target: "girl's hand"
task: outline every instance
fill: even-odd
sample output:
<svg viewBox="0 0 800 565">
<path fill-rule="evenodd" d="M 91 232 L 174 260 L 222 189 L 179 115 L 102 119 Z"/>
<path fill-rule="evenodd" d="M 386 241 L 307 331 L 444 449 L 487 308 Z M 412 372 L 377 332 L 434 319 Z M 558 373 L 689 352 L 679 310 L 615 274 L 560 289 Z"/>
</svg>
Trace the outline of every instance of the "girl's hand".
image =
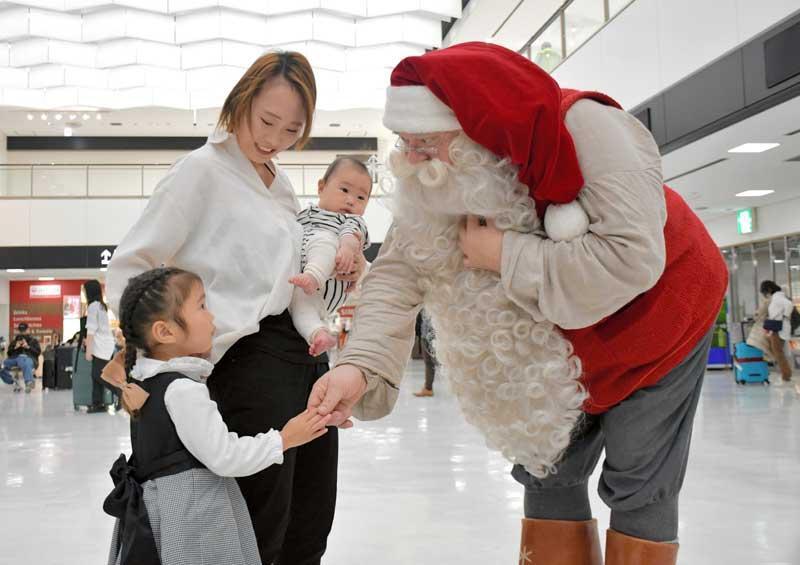
<svg viewBox="0 0 800 565">
<path fill-rule="evenodd" d="M 288 422 L 280 432 L 282 438 L 284 451 L 307 443 L 323 435 L 327 432 L 327 425 L 332 415 L 321 416 L 314 410 L 307 409 L 293 418 Z"/>
</svg>

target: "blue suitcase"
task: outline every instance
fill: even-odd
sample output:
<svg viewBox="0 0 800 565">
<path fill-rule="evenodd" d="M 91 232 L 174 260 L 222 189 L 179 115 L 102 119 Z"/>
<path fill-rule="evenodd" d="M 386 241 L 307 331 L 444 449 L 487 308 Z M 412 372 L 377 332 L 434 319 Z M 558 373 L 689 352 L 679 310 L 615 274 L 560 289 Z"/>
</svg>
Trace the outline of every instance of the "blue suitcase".
<svg viewBox="0 0 800 565">
<path fill-rule="evenodd" d="M 769 368 L 767 364 L 763 359 L 763 353 L 760 349 L 750 346 L 743 342 L 736 344 L 734 358 L 734 373 L 736 384 L 757 383 L 770 384 L 769 377 Z"/>
</svg>

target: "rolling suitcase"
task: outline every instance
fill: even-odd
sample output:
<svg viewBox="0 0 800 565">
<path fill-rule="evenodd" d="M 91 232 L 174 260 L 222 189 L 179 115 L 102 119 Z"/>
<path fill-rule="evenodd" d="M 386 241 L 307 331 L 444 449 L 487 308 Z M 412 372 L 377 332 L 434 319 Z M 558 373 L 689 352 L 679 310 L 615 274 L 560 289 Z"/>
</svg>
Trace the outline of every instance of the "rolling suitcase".
<svg viewBox="0 0 800 565">
<path fill-rule="evenodd" d="M 60 389 L 68 389 L 72 388 L 72 376 L 74 355 L 76 348 L 73 346 L 62 346 L 55 349 L 55 388 Z"/>
<path fill-rule="evenodd" d="M 767 364 L 763 359 L 763 352 L 759 349 L 742 342 L 736 344 L 735 348 L 734 363 L 734 373 L 736 384 L 757 383 L 770 385 L 769 376 L 769 368 Z"/>
<path fill-rule="evenodd" d="M 42 355 L 43 359 L 42 368 L 42 384 L 43 388 L 55 388 L 55 348 L 49 347 L 44 350 Z"/>
<path fill-rule="evenodd" d="M 85 358 L 84 351 L 76 348 L 74 370 L 72 376 L 73 405 L 76 411 L 83 407 L 88 407 L 92 406 L 92 392 L 93 388 L 92 371 L 92 363 Z M 113 403 L 112 393 L 103 386 L 103 404 L 107 406 Z"/>
</svg>

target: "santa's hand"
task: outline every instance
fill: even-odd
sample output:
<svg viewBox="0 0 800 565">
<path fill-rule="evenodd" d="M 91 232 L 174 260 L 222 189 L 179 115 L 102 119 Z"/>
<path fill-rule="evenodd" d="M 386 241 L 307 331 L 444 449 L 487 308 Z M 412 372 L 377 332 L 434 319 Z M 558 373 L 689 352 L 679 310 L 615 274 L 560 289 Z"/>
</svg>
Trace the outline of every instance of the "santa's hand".
<svg viewBox="0 0 800 565">
<path fill-rule="evenodd" d="M 352 365 L 341 365 L 328 372 L 316 381 L 309 397 L 307 408 L 315 410 L 321 415 L 332 415 L 330 425 L 335 425 L 341 428 L 353 427 L 353 423 L 349 420 L 353 407 L 363 395 L 366 390 L 366 381 L 360 369 Z"/>
<path fill-rule="evenodd" d="M 461 226 L 459 234 L 459 245 L 464 256 L 464 267 L 472 269 L 482 269 L 500 274 L 501 267 L 503 232 L 496 228 L 494 221 L 490 219 L 483 220 L 476 216 L 468 216 L 465 223 Z"/>
</svg>

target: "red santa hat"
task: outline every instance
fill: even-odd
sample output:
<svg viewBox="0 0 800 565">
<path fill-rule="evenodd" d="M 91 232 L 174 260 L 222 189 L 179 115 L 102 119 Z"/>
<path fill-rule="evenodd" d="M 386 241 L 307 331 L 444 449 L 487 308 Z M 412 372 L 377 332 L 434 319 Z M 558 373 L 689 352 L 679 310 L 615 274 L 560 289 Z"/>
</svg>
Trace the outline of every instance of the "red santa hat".
<svg viewBox="0 0 800 565">
<path fill-rule="evenodd" d="M 502 158 L 507 158 L 519 168 L 519 181 L 528 186 L 540 217 L 544 217 L 546 208 L 553 207 L 551 216 L 559 216 L 557 223 L 545 218 L 546 228 L 552 239 L 570 239 L 586 231 L 589 219 L 574 200 L 584 183 L 572 139 L 564 124 L 561 106 L 561 88 L 547 73 L 523 56 L 497 45 L 477 42 L 469 42 L 403 59 L 392 72 L 383 122 L 386 127 L 398 133 L 426 133 L 461 130 L 470 138 Z M 553 205 L 569 204 L 559 209 Z"/>
</svg>

